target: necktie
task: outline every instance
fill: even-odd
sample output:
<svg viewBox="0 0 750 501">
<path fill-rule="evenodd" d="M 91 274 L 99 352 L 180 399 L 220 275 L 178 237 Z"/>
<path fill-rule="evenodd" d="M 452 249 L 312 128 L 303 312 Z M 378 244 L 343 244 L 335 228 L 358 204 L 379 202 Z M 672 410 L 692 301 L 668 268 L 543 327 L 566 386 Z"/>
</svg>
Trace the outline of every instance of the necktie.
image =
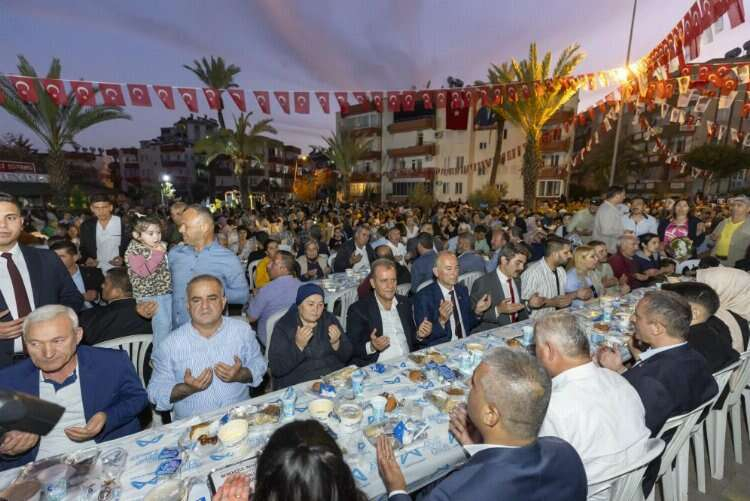
<svg viewBox="0 0 750 501">
<path fill-rule="evenodd" d="M 455 289 L 450 291 L 450 295 L 453 307 L 453 314 L 456 326 L 455 330 L 457 338 L 463 338 L 463 334 L 461 324 L 459 310 L 456 299 L 455 294 Z"/>
<path fill-rule="evenodd" d="M 557 291 L 557 295 L 559 296 L 563 293 L 561 291 L 559 277 L 556 271 L 556 269 L 551 271 L 555 279 Z"/>
<path fill-rule="evenodd" d="M 507 278 L 508 286 L 510 293 L 511 304 L 516 302 L 513 286 L 511 278 Z M 511 322 L 515 322 L 517 319 L 517 313 L 512 313 L 510 314 L 511 320 Z"/>
<path fill-rule="evenodd" d="M 31 308 L 28 296 L 21 274 L 13 260 L 11 253 L 2 253 L 2 257 L 6 259 L 8 272 L 14 292 L 17 312 L 17 318 L 25 317 L 31 312 Z"/>
</svg>

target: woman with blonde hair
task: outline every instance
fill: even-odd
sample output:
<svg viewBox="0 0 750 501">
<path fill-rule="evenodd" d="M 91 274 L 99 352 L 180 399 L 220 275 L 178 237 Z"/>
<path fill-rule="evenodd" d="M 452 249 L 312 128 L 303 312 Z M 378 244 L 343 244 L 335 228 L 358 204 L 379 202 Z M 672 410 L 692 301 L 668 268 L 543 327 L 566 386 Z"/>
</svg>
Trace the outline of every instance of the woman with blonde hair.
<svg viewBox="0 0 750 501">
<path fill-rule="evenodd" d="M 583 245 L 576 248 L 574 255 L 573 266 L 568 270 L 567 275 L 565 288 L 567 293 L 574 292 L 583 287 L 590 287 L 595 298 L 598 294 L 592 280 L 592 273 L 596 268 L 598 264 L 598 257 L 595 248 L 587 245 Z"/>
</svg>

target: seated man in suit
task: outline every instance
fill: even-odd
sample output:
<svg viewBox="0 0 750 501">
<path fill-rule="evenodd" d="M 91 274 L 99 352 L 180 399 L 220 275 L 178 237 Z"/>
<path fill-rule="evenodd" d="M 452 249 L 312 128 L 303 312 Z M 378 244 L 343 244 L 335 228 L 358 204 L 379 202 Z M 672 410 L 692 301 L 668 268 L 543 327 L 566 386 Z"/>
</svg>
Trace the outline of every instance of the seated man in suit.
<svg viewBox="0 0 750 501">
<path fill-rule="evenodd" d="M 433 247 L 433 235 L 422 231 L 417 237 L 416 251 L 419 256 L 413 261 L 411 271 L 411 284 L 412 282 L 411 292 L 416 293 L 419 286 L 424 282 L 431 280 L 433 276 L 433 271 L 437 254 Z"/>
<path fill-rule="evenodd" d="M 373 248 L 369 243 L 370 235 L 370 230 L 364 226 L 359 226 L 356 231 L 353 238 L 346 241 L 339 249 L 334 259 L 333 268 L 333 272 L 342 272 L 350 268 L 356 271 L 370 268 L 370 264 L 376 259 Z"/>
<path fill-rule="evenodd" d="M 646 423 L 653 437 L 657 435 L 666 421 L 671 417 L 686 413 L 715 396 L 718 391 L 718 386 L 702 355 L 689 346 L 686 340 L 689 330 L 692 313 L 689 303 L 676 293 L 668 291 L 650 291 L 638 302 L 633 318 L 636 338 L 651 347 L 642 353 L 631 347 L 637 362 L 632 368 L 625 370 L 618 350 L 600 349 L 598 356 L 599 364 L 622 374 L 638 391 L 646 411 Z"/>
<path fill-rule="evenodd" d="M 82 309 L 84 300 L 65 267 L 57 256 L 51 251 L 19 244 L 24 222 L 21 212 L 21 205 L 15 197 L 0 192 L 0 368 L 10 365 L 14 362 L 25 359 L 21 337 L 24 318 L 36 308 L 49 304 L 63 304 L 78 312 Z"/>
<path fill-rule="evenodd" d="M 122 267 L 111 268 L 106 272 L 102 290 L 102 299 L 108 303 L 104 305 L 97 305 L 90 309 L 82 311 L 78 318 L 84 333 L 83 344 L 94 345 L 109 340 L 137 334 L 152 334 L 151 318 L 155 315 L 158 304 L 154 301 L 147 301 L 137 304 L 132 294 L 132 289 L 126 269 Z"/>
<path fill-rule="evenodd" d="M 585 501 L 587 493 L 587 479 L 581 460 L 573 447 L 563 440 L 555 437 L 537 437 L 550 401 L 551 382 L 544 370 L 533 357 L 522 351 L 497 348 L 488 353 L 473 374 L 467 406 L 456 409 L 451 415 L 450 430 L 469 456 L 468 462 L 439 482 L 423 501 L 480 501 L 498 499 L 518 501 L 548 501 L 552 500 Z M 377 457 L 380 474 L 391 501 L 408 501 L 407 485 L 388 439 L 382 435 L 377 444 Z"/>
<path fill-rule="evenodd" d="M 497 255 L 499 259 L 497 269 L 490 272 L 477 279 L 472 286 L 471 297 L 472 302 L 478 302 L 485 294 L 489 294 L 493 307 L 489 308 L 482 316 L 482 322 L 476 330 L 478 332 L 502 326 L 528 318 L 528 311 L 525 303 L 522 299 L 522 283 L 519 277 L 523 271 L 529 255 L 527 247 L 521 244 L 509 243 L 499 249 Z M 532 295 L 528 302 L 531 307 L 539 307 L 544 300 L 539 295 Z"/>
<path fill-rule="evenodd" d="M 83 333 L 76 314 L 72 309 L 61 305 L 47 305 L 33 311 L 24 321 L 23 338 L 30 358 L 0 371 L 0 388 L 13 391 L 19 391 L 59 404 L 66 409 L 61 419 L 44 438 L 28 432 L 7 431 L 0 442 L 0 470 L 10 469 L 38 459 L 75 450 L 92 445 L 91 440 L 98 443 L 141 431 L 137 416 L 148 404 L 146 392 L 127 354 L 123 351 L 79 346 Z"/>
<path fill-rule="evenodd" d="M 432 327 L 429 321 L 424 320 L 419 327 L 419 334 L 415 326 L 410 302 L 407 297 L 396 294 L 396 263 L 387 259 L 379 259 L 373 262 L 370 281 L 373 291 L 350 306 L 347 316 L 347 334 L 353 346 L 353 361 L 360 366 L 382 361 L 395 359 L 405 355 L 416 348 L 416 336 L 427 337 Z"/>
<path fill-rule="evenodd" d="M 421 325 L 425 320 L 430 322 L 432 328 L 426 337 L 418 333 L 417 338 L 420 347 L 432 346 L 467 336 L 479 323 L 479 318 L 492 306 L 489 294 L 483 294 L 473 307 L 467 288 L 462 284 L 458 282 L 458 260 L 452 251 L 441 251 L 437 256 L 433 270 L 436 280 L 418 293 L 414 300 L 414 320 Z"/>
<path fill-rule="evenodd" d="M 485 273 L 485 259 L 474 250 L 475 242 L 475 236 L 467 231 L 458 235 L 457 248 L 457 253 L 459 257 L 459 273 L 462 275 L 467 273 L 476 272 Z"/>
<path fill-rule="evenodd" d="M 84 298 L 86 308 L 91 308 L 94 302 L 98 300 L 101 295 L 104 278 L 102 271 L 98 267 L 80 266 L 77 263 L 80 258 L 78 250 L 75 244 L 69 240 L 61 240 L 50 245 L 50 250 L 54 251 L 62 261 L 73 280 L 77 288 Z"/>
</svg>

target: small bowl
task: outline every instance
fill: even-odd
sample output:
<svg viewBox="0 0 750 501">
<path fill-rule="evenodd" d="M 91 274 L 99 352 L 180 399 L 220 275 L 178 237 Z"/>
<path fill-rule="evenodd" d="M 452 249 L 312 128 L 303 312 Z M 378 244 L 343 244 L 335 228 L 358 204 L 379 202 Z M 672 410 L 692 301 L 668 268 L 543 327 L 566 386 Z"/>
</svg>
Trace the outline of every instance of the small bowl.
<svg viewBox="0 0 750 501">
<path fill-rule="evenodd" d="M 311 416 L 319 420 L 324 420 L 328 418 L 333 410 L 334 406 L 333 402 L 328 399 L 316 399 L 309 403 L 308 408 Z"/>
<path fill-rule="evenodd" d="M 249 425 L 246 419 L 231 419 L 219 429 L 218 434 L 219 439 L 226 448 L 232 448 L 242 444 L 245 440 L 248 434 Z"/>
<path fill-rule="evenodd" d="M 478 352 L 480 353 L 484 352 L 485 348 L 481 343 L 467 343 L 465 346 L 466 350 L 474 352 Z"/>
<path fill-rule="evenodd" d="M 363 413 L 362 409 L 359 405 L 353 404 L 343 404 L 338 407 L 337 413 L 341 421 L 342 425 L 347 426 L 355 426 L 361 421 L 363 417 Z"/>
</svg>

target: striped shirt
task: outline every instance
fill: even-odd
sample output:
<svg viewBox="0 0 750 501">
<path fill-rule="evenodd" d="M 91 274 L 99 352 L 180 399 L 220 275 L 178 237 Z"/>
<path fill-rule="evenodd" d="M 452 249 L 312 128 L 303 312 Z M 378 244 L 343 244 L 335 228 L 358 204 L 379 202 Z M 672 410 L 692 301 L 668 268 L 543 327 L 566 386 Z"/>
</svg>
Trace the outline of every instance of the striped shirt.
<svg viewBox="0 0 750 501">
<path fill-rule="evenodd" d="M 154 369 L 148 388 L 149 399 L 155 404 L 158 410 L 170 410 L 174 408 L 175 419 L 182 419 L 218 409 L 225 406 L 240 402 L 249 398 L 249 386 L 244 383 L 225 383 L 215 373 L 210 387 L 175 403 L 170 403 L 170 396 L 175 385 L 183 383 L 185 371 L 190 368 L 193 377 L 197 377 L 205 368 L 213 368 L 219 361 L 229 365 L 234 365 L 234 355 L 238 356 L 243 366 L 249 369 L 252 375 L 251 386 L 256 387 L 261 383 L 267 368 L 267 363 L 261 352 L 253 330 L 249 324 L 235 319 L 224 317 L 221 326 L 209 339 L 200 335 L 189 322 L 171 332 L 157 347 L 152 358 Z"/>
<path fill-rule="evenodd" d="M 535 293 L 542 297 L 550 299 L 565 294 L 566 288 L 566 273 L 563 267 L 557 267 L 554 274 L 544 258 L 530 264 L 521 276 L 522 284 L 521 290 L 523 299 L 527 300 Z M 531 317 L 538 317 L 555 310 L 554 306 L 535 310 L 532 311 Z"/>
</svg>

